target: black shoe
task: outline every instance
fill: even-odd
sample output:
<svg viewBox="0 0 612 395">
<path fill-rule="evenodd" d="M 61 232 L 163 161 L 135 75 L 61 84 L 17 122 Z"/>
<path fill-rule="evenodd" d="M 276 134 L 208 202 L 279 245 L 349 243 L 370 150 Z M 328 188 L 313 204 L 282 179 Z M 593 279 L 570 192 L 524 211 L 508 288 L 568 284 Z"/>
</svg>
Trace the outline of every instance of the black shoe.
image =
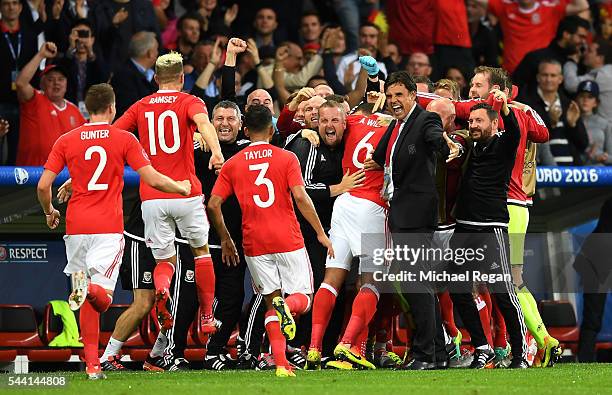
<svg viewBox="0 0 612 395">
<path fill-rule="evenodd" d="M 306 363 L 306 359 L 301 349 L 297 348 L 287 347 L 286 357 L 290 365 L 294 368 L 300 370 L 304 370 Z"/>
<path fill-rule="evenodd" d="M 143 370 L 148 371 L 152 371 L 159 372 L 168 371 L 172 364 L 166 362 L 163 356 L 156 357 L 152 357 L 148 355 L 143 365 Z"/>
<path fill-rule="evenodd" d="M 191 370 L 190 363 L 184 358 L 176 358 L 173 363 L 169 364 L 168 371 L 186 371 Z"/>
<path fill-rule="evenodd" d="M 203 365 L 204 369 L 221 371 L 222 370 L 228 370 L 236 368 L 236 361 L 229 358 L 223 354 L 218 354 L 216 355 L 206 355 L 205 360 L 204 358 Z"/>
<path fill-rule="evenodd" d="M 434 363 L 430 362 L 425 362 L 414 359 L 398 369 L 403 370 L 431 370 L 435 369 L 436 365 Z"/>
<path fill-rule="evenodd" d="M 518 359 L 513 359 L 509 366 L 506 368 L 511 369 L 524 369 L 529 368 L 529 366 L 527 362 L 524 359 L 520 358 Z"/>
<path fill-rule="evenodd" d="M 273 358 L 272 354 L 270 354 L 266 353 L 261 355 L 257 364 L 256 370 L 274 370 L 276 369 L 276 365 Z"/>
<path fill-rule="evenodd" d="M 480 349 L 476 349 L 473 355 L 473 360 L 470 365 L 470 369 L 481 369 L 493 367 L 493 362 L 495 358 L 495 354 L 493 350 L 488 349 L 484 350 Z"/>
<path fill-rule="evenodd" d="M 253 355 L 246 353 L 242 354 L 241 354 L 239 358 L 235 368 L 238 370 L 255 370 L 257 366 L 257 360 Z"/>
<path fill-rule="evenodd" d="M 116 355 L 114 356 L 109 356 L 107 360 L 101 363 L 100 366 L 102 371 L 123 371 L 127 370 L 120 360 L 120 356 Z"/>
</svg>

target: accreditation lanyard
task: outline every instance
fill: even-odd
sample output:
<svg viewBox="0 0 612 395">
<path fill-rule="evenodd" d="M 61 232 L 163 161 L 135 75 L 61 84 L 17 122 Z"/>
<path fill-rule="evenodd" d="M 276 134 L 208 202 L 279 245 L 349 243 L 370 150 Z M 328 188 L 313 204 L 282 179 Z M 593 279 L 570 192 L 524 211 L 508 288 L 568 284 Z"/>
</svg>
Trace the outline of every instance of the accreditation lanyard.
<svg viewBox="0 0 612 395">
<path fill-rule="evenodd" d="M 16 69 L 19 67 L 17 66 L 19 55 L 20 57 L 22 42 L 22 36 L 21 32 L 18 33 L 17 38 L 17 49 L 14 48 L 13 44 L 10 39 L 9 34 L 8 32 L 5 32 L 4 35 L 7 42 L 8 47 L 11 53 L 11 55 L 14 61 Z"/>
</svg>

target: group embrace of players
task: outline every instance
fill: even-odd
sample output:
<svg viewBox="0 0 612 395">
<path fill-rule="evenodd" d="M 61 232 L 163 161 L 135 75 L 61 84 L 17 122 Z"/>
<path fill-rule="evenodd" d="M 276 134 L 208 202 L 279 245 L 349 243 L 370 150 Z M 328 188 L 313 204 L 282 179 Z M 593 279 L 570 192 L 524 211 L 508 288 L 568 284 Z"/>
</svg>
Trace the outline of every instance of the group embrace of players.
<svg viewBox="0 0 612 395">
<path fill-rule="evenodd" d="M 115 94 L 108 84 L 93 85 L 85 99 L 90 122 L 61 136 L 54 145 L 38 185 L 38 195 L 49 227 L 57 228 L 61 214 L 53 207 L 51 185 L 65 165 L 72 179 L 59 190 L 65 200 L 71 194 L 66 215 L 66 248 L 68 263 L 64 272 L 72 278 L 71 309 L 79 311 L 87 376 L 92 379 L 105 378 L 103 370 L 121 370 L 120 353 L 122 343 L 114 333 L 102 358 L 98 357 L 99 315 L 110 306 L 124 251 L 138 256 L 137 247 L 126 248 L 121 195 L 125 163 L 140 174 L 140 195 L 144 233 L 142 239 L 156 262 L 150 279 L 154 288 L 147 296 L 135 292 L 135 302 L 142 297 L 153 301 L 161 332 L 144 368 L 157 371 L 156 365 L 173 324 L 173 313 L 168 309 L 171 283 L 177 267 L 176 229 L 192 251 L 199 312 L 198 331 L 211 336 L 228 323 L 215 319 L 215 269 L 236 266 L 243 255 L 250 273 L 254 290 L 265 302 L 264 326 L 278 377 L 295 376 L 294 368 L 374 369 L 380 367 L 414 370 L 447 368 L 451 365 L 478 368 L 501 366 L 523 368 L 529 365 L 527 327 L 537 344 L 536 365 L 551 366 L 560 354 L 559 343 L 547 334 L 532 296 L 521 281 L 524 236 L 528 221 L 529 191 L 523 191 L 524 160 L 532 160 L 534 144 L 548 140 L 547 128 L 529 107 L 512 101 L 512 86 L 502 69 L 477 68 L 468 101 L 456 101 L 417 91 L 413 80 L 405 71 L 391 74 L 382 88 L 376 61 L 367 55 L 358 59 L 369 78 L 362 102 L 353 110 L 329 88 L 302 88 L 286 106 L 291 110 L 306 107 L 302 119 L 285 109 L 279 121 L 297 131 L 286 141 L 307 144 L 307 156 L 317 155 L 316 144 L 326 144 L 342 151 L 343 188 L 321 188 L 335 197 L 328 236 L 306 188 L 313 171 L 292 152 L 271 144 L 277 137 L 270 108 L 263 99 L 249 105 L 242 119 L 243 137 L 250 141 L 239 146 L 230 158 L 224 158 L 219 141 L 228 131 L 227 122 L 240 122 L 240 110 L 227 104 L 215 106 L 215 112 L 229 110 L 234 118 L 215 128 L 201 99 L 181 92 L 184 78 L 181 55 L 173 53 L 157 58 L 155 76 L 159 91 L 138 101 L 115 122 Z M 424 147 L 412 145 L 406 152 L 395 149 L 414 126 L 413 110 L 427 108 L 420 117 L 436 134 L 427 137 L 437 149 L 427 153 L 427 160 L 437 166 L 438 192 L 445 196 L 438 210 L 438 229 L 429 241 L 444 248 L 491 241 L 485 237 L 475 241 L 466 236 L 469 230 L 488 235 L 488 227 L 501 260 L 499 270 L 511 272 L 515 282 L 505 281 L 488 290 L 484 284 L 469 284 L 469 289 L 448 289 L 438 284 L 415 284 L 423 289 L 387 293 L 375 279 L 374 272 L 394 272 L 394 262 L 375 265 L 372 250 L 400 243 L 401 235 L 390 234 L 388 222 L 399 222 L 388 214 L 400 189 L 396 174 L 400 156 L 416 155 Z M 322 358 L 322 343 L 338 295 L 355 259 L 359 258 L 359 286 L 346 327 L 330 359 Z M 327 254 L 324 277 L 318 289 L 314 289 L 311 265 L 295 206 Z M 312 310 L 312 327 L 306 359 L 301 364 L 287 358 L 287 341 L 294 338 L 300 315 Z M 403 359 L 389 349 L 393 317 L 403 313 L 413 325 L 413 342 Z M 482 222 L 469 217 L 482 198 L 482 210 L 489 209 L 487 197 L 480 197 L 483 167 L 494 168 L 491 193 L 504 203 L 496 214 L 482 213 Z M 205 204 L 202 185 L 194 160 L 194 147 L 209 150 L 208 173 L 217 178 Z M 474 350 L 466 363 L 460 350 L 462 335 L 453 322 L 453 302 L 470 334 Z M 235 198 L 241 213 L 241 246 L 221 207 Z M 142 302 L 143 311 L 119 320 L 127 337 L 152 306 Z M 209 218 L 218 236 L 220 253 L 211 255 L 208 244 Z M 237 53 L 247 48 L 245 41 L 233 37 L 227 51 Z M 225 359 L 211 361 L 211 369 L 229 366 Z M 374 246 L 362 241 L 365 234 L 378 235 Z M 510 236 L 510 261 L 505 257 L 508 232 Z M 454 123 L 469 125 L 467 132 Z M 452 237 L 455 226 L 463 230 Z"/>
</svg>

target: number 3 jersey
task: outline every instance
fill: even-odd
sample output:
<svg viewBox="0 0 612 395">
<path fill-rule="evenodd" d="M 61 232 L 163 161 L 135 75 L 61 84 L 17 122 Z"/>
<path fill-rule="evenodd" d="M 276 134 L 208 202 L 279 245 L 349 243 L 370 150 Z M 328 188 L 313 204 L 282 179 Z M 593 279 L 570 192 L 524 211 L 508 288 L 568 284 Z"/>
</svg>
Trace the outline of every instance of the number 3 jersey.
<svg viewBox="0 0 612 395">
<path fill-rule="evenodd" d="M 121 195 L 124 183 L 122 179 L 126 162 L 134 171 L 150 164 L 146 154 L 133 134 L 117 128 L 106 123 L 88 123 L 61 136 L 55 143 L 44 167 L 57 174 L 67 165 L 72 181 L 73 193 L 68 205 L 66 216 L 66 234 L 102 234 L 123 232 L 123 211 Z"/>
<path fill-rule="evenodd" d="M 347 116 L 347 127 L 344 134 L 345 146 L 344 155 L 342 161 L 343 173 L 345 174 L 347 170 L 352 174 L 363 168 L 363 164 L 369 151 L 373 153 L 393 118 L 382 114 L 376 113 L 369 116 L 355 114 Z M 376 170 L 374 171 L 366 171 L 366 179 L 362 186 L 354 189 L 349 192 L 351 195 L 371 201 L 385 208 L 389 207 L 381 196 L 381 190 L 383 186 L 384 178 L 384 174 L 383 170 Z"/>
<path fill-rule="evenodd" d="M 295 251 L 305 246 L 293 206 L 290 187 L 303 186 L 304 182 L 297 157 L 292 152 L 281 149 L 264 142 L 255 142 L 232 157 L 223 166 L 211 193 L 225 199 L 232 195 L 237 197 L 242 213 L 243 247 L 246 256 L 254 256 Z"/>
<path fill-rule="evenodd" d="M 207 114 L 206 106 L 202 100 L 192 95 L 176 91 L 160 90 L 153 94 L 145 97 L 134 104 L 113 124 L 117 127 L 133 132 L 137 129 L 140 142 L 148 155 L 154 168 L 161 173 L 177 181 L 186 180 L 191 181 L 191 194 L 187 197 L 192 197 L 202 195 L 202 186 L 195 173 L 194 160 L 193 136 L 196 131 L 196 125 L 192 118 L 197 114 L 202 113 Z M 159 191 L 141 182 L 140 187 L 141 200 L 186 198 L 179 194 L 172 194 Z"/>
</svg>

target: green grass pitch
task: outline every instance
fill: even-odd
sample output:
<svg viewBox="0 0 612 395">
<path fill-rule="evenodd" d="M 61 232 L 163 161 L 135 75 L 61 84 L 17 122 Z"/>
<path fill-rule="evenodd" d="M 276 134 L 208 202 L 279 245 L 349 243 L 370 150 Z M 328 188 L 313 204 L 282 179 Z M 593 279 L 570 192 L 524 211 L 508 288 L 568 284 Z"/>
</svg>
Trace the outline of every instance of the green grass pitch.
<svg viewBox="0 0 612 395">
<path fill-rule="evenodd" d="M 83 373 L 69 372 L 52 374 L 65 375 L 68 380 L 68 386 L 60 389 L 30 389 L 0 388 L 0 394 L 63 394 L 102 395 L 123 394 L 128 395 L 145 394 L 149 395 L 212 394 L 216 395 L 235 394 L 269 395 L 274 394 L 293 395 L 344 394 L 359 395 L 382 394 L 386 395 L 399 394 L 431 395 L 440 394 L 529 394 L 536 395 L 555 394 L 612 394 L 612 364 L 574 364 L 564 363 L 548 369 L 507 370 L 501 369 L 474 371 L 465 369 L 421 372 L 379 370 L 375 371 L 334 371 L 328 370 L 317 372 L 297 371 L 298 378 L 279 379 L 275 377 L 273 371 L 260 372 L 250 371 L 233 371 L 221 372 L 197 371 L 166 373 L 153 373 L 143 372 L 107 373 L 108 379 L 103 381 L 88 381 Z"/>
</svg>

